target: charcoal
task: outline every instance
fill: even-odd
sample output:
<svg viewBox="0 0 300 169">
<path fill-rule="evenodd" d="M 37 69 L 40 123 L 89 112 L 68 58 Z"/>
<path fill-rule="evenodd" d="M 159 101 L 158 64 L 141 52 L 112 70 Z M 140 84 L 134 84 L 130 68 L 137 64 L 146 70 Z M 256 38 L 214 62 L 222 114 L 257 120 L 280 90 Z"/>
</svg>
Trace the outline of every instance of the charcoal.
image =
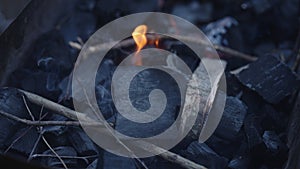
<svg viewBox="0 0 300 169">
<path fill-rule="evenodd" d="M 247 138 L 248 146 L 249 149 L 251 149 L 261 144 L 263 140 L 262 139 L 261 135 L 262 135 L 261 129 L 258 123 L 257 124 L 257 120 L 254 114 L 251 113 L 247 115 L 244 124 L 244 130 L 246 134 Z"/>
<path fill-rule="evenodd" d="M 167 45 L 170 50 L 175 52 L 178 57 L 184 61 L 193 72 L 194 72 L 199 65 L 200 61 L 200 60 L 197 55 L 193 52 L 195 51 L 190 50 L 190 48 L 184 44 L 180 43 L 181 44 L 173 43 L 169 44 L 171 45 L 167 44 Z M 190 57 L 185 57 L 188 56 Z"/>
<path fill-rule="evenodd" d="M 261 57 L 255 62 L 250 64 L 249 67 L 243 70 L 237 74 L 237 77 L 241 83 L 259 94 L 267 101 L 271 103 L 278 103 L 287 96 L 300 87 L 300 82 L 298 77 L 292 72 L 288 66 L 283 63 L 277 58 L 271 55 L 268 55 Z"/>
<path fill-rule="evenodd" d="M 285 146 L 280 139 L 277 134 L 273 131 L 265 131 L 263 135 L 263 141 L 270 152 L 273 154 L 279 153 L 279 151 L 283 149 L 284 147 L 285 149 Z"/>
<path fill-rule="evenodd" d="M 239 156 L 239 157 L 232 159 L 229 163 L 228 168 L 233 169 L 248 169 L 248 167 L 249 159 L 242 156 Z"/>
<path fill-rule="evenodd" d="M 235 97 L 227 97 L 225 107 L 222 118 L 215 132 L 217 136 L 218 136 L 222 138 L 230 140 L 234 140 L 238 134 L 243 124 L 247 111 L 247 107 L 242 101 Z"/>
<path fill-rule="evenodd" d="M 139 138 L 142 137 L 150 137 L 159 134 L 164 131 L 171 126 L 174 122 L 176 118 L 176 114 L 178 111 L 177 107 L 180 106 L 180 96 L 179 89 L 174 79 L 164 72 L 160 70 L 154 69 L 148 69 L 142 71 L 131 81 L 129 91 L 129 97 L 131 101 L 133 106 L 138 110 L 142 112 L 147 110 L 151 107 L 148 97 L 151 91 L 155 89 L 161 89 L 165 93 L 167 101 L 166 106 L 163 113 L 159 117 L 153 121 L 148 123 L 138 123 L 131 121 L 118 113 L 116 120 L 116 130 L 128 136 Z M 115 88 L 120 88 L 120 84 L 116 84 Z M 130 69 L 127 70 L 130 71 Z"/>
<path fill-rule="evenodd" d="M 228 161 L 229 160 L 217 154 L 209 147 L 204 143 L 200 143 L 195 141 L 196 142 L 192 142 L 186 150 L 186 152 L 184 153 L 187 158 L 190 159 L 195 162 L 205 166 L 208 168 L 213 169 L 225 168 L 227 165 Z"/>
<path fill-rule="evenodd" d="M 178 4 L 174 6 L 172 13 L 173 14 L 177 16 L 181 17 L 191 22 L 191 23 L 204 22 L 210 21 L 212 18 L 212 4 L 210 3 L 200 3 L 196 1 L 193 1 L 188 4 Z"/>
<path fill-rule="evenodd" d="M 286 165 L 286 169 L 300 168 L 300 156 L 295 156 L 296 153 L 297 155 L 300 151 L 300 134 L 299 136 L 300 125 L 299 120 L 300 122 L 300 113 L 299 115 L 300 109 L 300 94 L 299 92 L 296 96 L 295 100 L 295 104 L 291 113 L 290 120 L 291 118 L 288 128 L 287 145 L 288 143 L 289 151 L 288 160 Z"/>
<path fill-rule="evenodd" d="M 68 138 L 66 134 L 68 130 L 68 126 L 44 126 L 43 128 L 44 136 L 50 141 L 51 141 L 52 146 L 58 147 L 61 146 L 67 145 L 69 142 Z M 53 113 L 47 120 L 52 121 L 64 121 L 68 120 L 66 117 L 59 115 Z M 56 139 L 58 137 L 61 139 Z"/>
<path fill-rule="evenodd" d="M 61 162 L 50 149 L 42 153 L 44 155 L 50 155 L 54 157 L 42 157 L 42 161 L 44 165 L 45 163 L 47 167 L 54 168 L 63 168 L 63 166 Z M 57 155 L 62 156 L 76 157 L 77 155 L 76 151 L 71 147 L 57 147 L 53 148 Z M 76 167 L 80 168 L 78 166 L 78 160 L 73 158 L 62 158 L 67 167 L 71 168 L 74 167 L 74 168 Z"/>
<path fill-rule="evenodd" d="M 54 136 L 59 136 L 63 134 L 67 131 L 67 126 L 45 126 L 44 128 L 43 126 L 43 130 L 46 135 L 49 134 L 56 135 Z M 54 114 L 47 120 L 54 121 L 65 121 L 69 119 L 65 117 L 60 115 Z"/>
<path fill-rule="evenodd" d="M 134 159 L 130 158 L 123 157 L 115 155 L 111 153 L 105 151 L 103 154 L 103 169 L 119 169 L 123 168 L 130 169 L 135 169 L 138 167 L 136 167 Z"/>
<path fill-rule="evenodd" d="M 242 85 L 241 84 L 238 80 L 234 75 L 235 74 L 230 73 L 226 73 L 226 83 L 229 84 L 231 84 L 229 85 L 231 86 L 227 85 L 227 89 L 226 91 L 228 96 L 236 96 L 240 94 L 242 89 Z"/>
<path fill-rule="evenodd" d="M 18 117 L 21 118 L 29 118 L 29 114 L 26 109 L 20 92 L 19 93 L 16 89 L 8 88 L 4 88 L 0 89 L 0 110 Z M 2 149 L 7 139 L 13 136 L 16 131 L 21 127 L 22 127 L 20 123 L 12 120 L 10 120 L 2 116 L 0 116 L 0 125 L 1 129 L 0 134 L 0 148 Z"/>
<path fill-rule="evenodd" d="M 34 127 L 24 127 L 26 128 L 22 128 L 15 133 L 14 136 L 9 139 L 10 140 L 6 142 L 6 147 L 9 147 L 12 143 L 12 147 L 9 149 L 15 152 L 17 152 L 27 156 L 30 154 L 35 144 L 38 139 L 39 135 L 36 128 Z M 39 151 L 39 146 L 40 148 L 39 144 L 37 148 L 36 146 L 35 152 Z"/>
<path fill-rule="evenodd" d="M 66 134 L 63 134 L 58 136 L 52 133 L 45 133 L 44 135 L 46 139 L 50 142 L 51 142 L 51 146 L 56 147 L 64 146 L 66 145 L 70 145 L 69 139 L 68 138 Z M 57 139 L 58 138 L 60 139 Z"/>
<path fill-rule="evenodd" d="M 98 159 L 95 160 L 89 165 L 88 166 L 86 169 L 97 169 L 98 163 Z"/>
<path fill-rule="evenodd" d="M 84 156 L 94 155 L 97 154 L 97 149 L 94 144 L 82 129 L 78 128 L 73 128 L 68 131 L 68 137 L 70 142 L 76 150 L 79 155 Z"/>
<path fill-rule="evenodd" d="M 112 100 L 111 93 L 111 77 L 113 76 L 113 72 L 114 72 L 116 68 L 112 60 L 108 59 L 102 62 L 97 73 L 96 78 L 96 87 L 95 91 L 97 95 L 96 94 L 97 100 L 98 106 L 99 106 L 104 117 L 105 118 L 109 118 L 113 116 L 116 112 L 115 107 L 114 109 L 114 104 Z"/>
<path fill-rule="evenodd" d="M 267 130 L 273 130 L 279 132 L 285 131 L 288 123 L 288 117 L 285 113 L 281 112 L 280 112 L 276 110 L 270 105 L 266 105 L 262 108 L 262 112 L 265 114 L 262 120 L 262 127 Z"/>
<path fill-rule="evenodd" d="M 116 122 L 116 128 L 119 132 L 131 137 L 135 137 L 138 138 L 143 137 L 147 137 L 154 136 L 162 132 L 170 126 L 174 121 L 174 117 L 173 112 L 168 111 L 169 114 L 166 114 L 164 111 L 164 115 L 160 116 L 159 119 L 153 122 L 142 124 L 142 125 L 138 123 L 132 122 L 123 116 L 119 114 L 117 115 Z"/>
<path fill-rule="evenodd" d="M 229 28 L 233 27 L 234 25 L 238 25 L 238 24 L 237 20 L 231 17 L 226 17 L 214 22 L 210 23 L 203 28 L 203 30 L 208 39 L 214 44 L 220 44 L 218 45 L 224 44 L 228 45 L 228 43 L 227 39 L 224 38 L 224 36 L 227 32 Z"/>
<path fill-rule="evenodd" d="M 243 138 L 239 148 L 238 151 L 235 152 L 235 155 L 231 160 L 228 165 L 228 168 L 233 169 L 247 169 L 249 165 L 250 161 L 249 154 L 248 156 L 249 151 L 248 150 L 248 146 L 246 142 L 245 142 Z"/>
<path fill-rule="evenodd" d="M 237 137 L 236 141 L 229 141 L 225 139 L 220 138 L 214 134 L 205 142 L 211 149 L 212 149 L 216 152 L 219 153 L 217 154 L 226 158 L 230 159 L 234 157 L 237 150 L 238 150 L 240 142 L 239 143 L 239 138 L 241 137 Z"/>
</svg>

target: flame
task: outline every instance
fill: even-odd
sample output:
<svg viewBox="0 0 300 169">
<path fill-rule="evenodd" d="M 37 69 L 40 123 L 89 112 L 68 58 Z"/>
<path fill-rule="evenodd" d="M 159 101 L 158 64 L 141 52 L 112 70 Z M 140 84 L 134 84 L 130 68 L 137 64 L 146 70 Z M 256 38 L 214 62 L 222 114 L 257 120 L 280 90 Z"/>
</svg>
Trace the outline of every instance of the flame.
<svg viewBox="0 0 300 169">
<path fill-rule="evenodd" d="M 146 38 L 147 26 L 145 25 L 138 25 L 140 26 L 136 27 L 132 34 L 132 36 L 137 46 L 137 51 L 134 56 L 134 64 L 138 66 L 141 66 L 142 64 L 142 60 L 141 56 L 138 55 L 138 54 L 141 50 L 147 43 L 147 36 Z"/>
<path fill-rule="evenodd" d="M 155 41 L 155 45 L 158 49 L 159 45 L 159 39 L 156 39 Z"/>
</svg>

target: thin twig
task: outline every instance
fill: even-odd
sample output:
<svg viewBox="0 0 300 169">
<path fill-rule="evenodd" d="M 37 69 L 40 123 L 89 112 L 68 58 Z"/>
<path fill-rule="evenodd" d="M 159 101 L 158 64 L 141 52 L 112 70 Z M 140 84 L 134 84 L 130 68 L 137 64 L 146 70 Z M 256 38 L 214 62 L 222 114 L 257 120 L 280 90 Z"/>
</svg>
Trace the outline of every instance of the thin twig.
<svg viewBox="0 0 300 169">
<path fill-rule="evenodd" d="M 251 61 L 252 62 L 257 60 L 257 58 L 253 56 L 246 54 L 243 53 L 232 49 L 230 48 L 218 45 L 213 45 L 215 49 L 225 53 L 230 54 L 230 56 L 231 56 L 243 59 L 249 61 Z"/>
<path fill-rule="evenodd" d="M 23 123 L 24 124 L 34 126 L 80 126 L 80 123 L 77 121 L 34 121 L 20 118 L 11 114 L 4 112 L 0 110 L 0 115 L 4 116 L 12 120 Z"/>
<path fill-rule="evenodd" d="M 90 118 L 86 115 L 82 113 L 75 111 L 61 105 L 50 100 L 44 98 L 35 94 L 22 90 L 19 89 L 19 91 L 25 95 L 27 99 L 33 103 L 38 105 L 43 106 L 48 109 L 58 113 L 59 114 L 76 121 L 77 122 L 70 121 L 66 122 L 70 124 L 67 125 L 79 125 L 78 120 L 78 118 L 83 119 L 83 121 L 86 121 L 87 123 L 82 122 L 81 124 L 93 126 L 102 126 L 104 125 L 97 121 L 94 121 L 96 120 Z M 41 124 L 43 124 L 48 125 L 44 123 L 46 122 L 41 122 Z M 51 123 L 55 123 L 49 121 L 49 126 Z M 109 123 L 110 126 L 113 126 L 113 124 Z M 34 122 L 33 125 L 38 123 Z M 64 124 L 59 124 L 62 125 Z"/>
<path fill-rule="evenodd" d="M 38 140 L 36 140 L 31 152 L 30 153 L 27 160 L 28 162 L 31 161 L 33 153 L 34 153 L 38 145 L 43 134 L 43 128 L 40 126 L 39 126 L 36 128 L 39 134 L 38 138 L 36 139 Z M 44 108 L 44 106 L 42 106 L 39 114 L 39 122 L 48 114 L 46 113 L 43 117 L 42 115 Z M 25 99 L 24 95 L 23 98 Z"/>
<path fill-rule="evenodd" d="M 30 109 L 29 108 L 29 107 L 25 98 L 23 94 L 22 97 L 22 98 L 28 113 L 29 113 L 30 116 L 33 121 L 35 121 L 34 118 L 34 117 Z"/>
<path fill-rule="evenodd" d="M 33 103 L 37 104 L 38 105 L 44 106 L 46 108 L 56 112 L 73 120 L 77 120 L 77 113 L 79 113 L 75 111 L 67 108 L 54 102 L 44 98 L 32 93 L 26 92 L 28 91 L 18 90 L 25 94 L 26 98 Z M 81 115 L 85 116 L 82 114 L 81 114 Z"/>
<path fill-rule="evenodd" d="M 68 169 L 67 165 L 66 165 L 62 159 L 55 151 L 50 145 L 47 141 L 43 135 L 42 138 L 42 139 L 47 146 L 52 152 L 52 153 L 56 154 L 55 155 L 60 161 L 64 167 L 66 169 Z"/>
<path fill-rule="evenodd" d="M 27 160 L 27 162 L 30 162 L 33 157 L 33 153 L 34 153 L 36 148 L 37 148 L 39 142 L 42 136 L 42 133 L 40 133 L 39 136 L 36 141 L 32 149 L 32 151 L 31 151 Z"/>
<path fill-rule="evenodd" d="M 24 136 L 29 132 L 32 127 L 28 127 L 25 131 L 12 142 L 4 152 L 5 155 L 11 148 L 12 148 L 15 143 L 16 143 Z"/>
<path fill-rule="evenodd" d="M 246 54 L 235 50 L 227 47 L 215 44 L 213 44 L 213 47 L 217 50 L 221 52 L 229 54 L 230 56 L 240 58 L 249 61 L 253 62 L 253 61 L 257 60 L 257 57 Z M 202 38 L 197 38 L 185 36 L 176 36 L 179 40 L 183 40 L 187 41 L 201 45 L 204 45 L 206 47 L 211 47 L 211 45 L 206 43 L 208 42 L 201 39 Z"/>
</svg>

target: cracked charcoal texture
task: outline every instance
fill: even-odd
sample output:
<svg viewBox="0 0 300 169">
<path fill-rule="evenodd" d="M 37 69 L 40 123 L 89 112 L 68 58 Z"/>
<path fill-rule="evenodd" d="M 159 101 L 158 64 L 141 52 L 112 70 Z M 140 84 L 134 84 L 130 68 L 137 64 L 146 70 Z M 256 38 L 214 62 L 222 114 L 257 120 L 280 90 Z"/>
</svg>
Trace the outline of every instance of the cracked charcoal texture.
<svg viewBox="0 0 300 169">
<path fill-rule="evenodd" d="M 271 103 L 278 103 L 293 92 L 300 88 L 300 81 L 296 74 L 292 72 L 290 68 L 279 60 L 279 59 L 274 56 L 270 55 L 265 56 L 261 57 L 255 62 L 248 65 L 250 66 L 236 75 L 242 84 L 255 91 L 260 95 L 267 101 Z"/>
</svg>

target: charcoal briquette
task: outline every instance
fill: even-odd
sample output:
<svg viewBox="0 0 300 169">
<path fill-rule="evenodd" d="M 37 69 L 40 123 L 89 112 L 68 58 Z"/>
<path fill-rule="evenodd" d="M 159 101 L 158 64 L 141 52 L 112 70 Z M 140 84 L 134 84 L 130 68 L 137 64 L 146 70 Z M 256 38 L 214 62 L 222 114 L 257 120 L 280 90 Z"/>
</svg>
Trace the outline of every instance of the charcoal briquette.
<svg viewBox="0 0 300 169">
<path fill-rule="evenodd" d="M 29 118 L 29 115 L 25 107 L 22 97 L 21 93 L 15 89 L 9 88 L 2 88 L 0 91 L 0 111 L 16 116 L 20 118 Z M 0 148 L 3 148 L 5 144 L 7 139 L 13 136 L 16 131 L 21 127 L 21 123 L 6 118 L 2 116 L 0 116 L 0 128 L 1 126 L 0 135 Z"/>
<path fill-rule="evenodd" d="M 272 55 L 266 55 L 261 57 L 256 61 L 250 64 L 248 68 L 242 70 L 241 72 L 237 74 L 237 78 L 239 79 L 241 83 L 259 94 L 267 101 L 274 104 L 279 102 L 289 95 L 293 92 L 300 87 L 300 81 L 296 74 L 292 72 L 292 71 L 287 65 L 283 63 L 276 57 Z"/>
<path fill-rule="evenodd" d="M 103 169 L 119 169 L 123 168 L 130 169 L 137 169 L 134 159 L 125 157 L 118 156 L 111 153 L 105 151 L 103 154 Z"/>
<path fill-rule="evenodd" d="M 215 152 L 208 146 L 204 143 L 200 143 L 195 141 L 189 145 L 184 154 L 189 159 L 196 162 L 197 163 L 206 166 L 207 168 L 214 169 L 224 168 L 226 167 L 228 163 L 228 159 L 227 159 L 224 157 L 220 156 Z"/>
<path fill-rule="evenodd" d="M 82 129 L 78 128 L 71 128 L 68 132 L 68 137 L 70 142 L 76 150 L 77 151 L 79 155 L 85 156 L 94 155 L 98 153 L 96 146 L 94 144 L 89 137 Z"/>
<path fill-rule="evenodd" d="M 230 140 L 234 140 L 238 134 L 244 122 L 245 117 L 247 112 L 247 107 L 242 101 L 235 97 L 227 97 L 225 107 L 222 118 L 215 132 L 216 135 L 222 138 Z"/>
</svg>

